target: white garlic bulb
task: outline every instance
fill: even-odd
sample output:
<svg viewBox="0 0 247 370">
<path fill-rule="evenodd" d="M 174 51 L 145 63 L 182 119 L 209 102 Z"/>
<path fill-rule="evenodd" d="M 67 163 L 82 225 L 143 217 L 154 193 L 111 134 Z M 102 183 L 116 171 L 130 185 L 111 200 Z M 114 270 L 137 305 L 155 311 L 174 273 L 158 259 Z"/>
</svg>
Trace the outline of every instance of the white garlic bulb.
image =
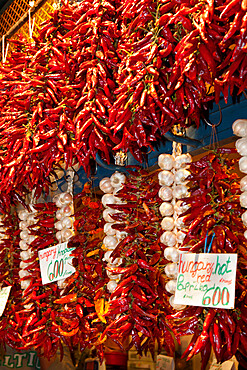
<svg viewBox="0 0 247 370">
<path fill-rule="evenodd" d="M 174 207 L 174 211 L 178 214 L 176 215 L 180 215 L 185 212 L 190 208 L 190 205 L 184 204 L 183 206 L 183 201 L 179 200 L 178 200 L 175 205 Z"/>
<path fill-rule="evenodd" d="M 100 190 L 105 193 L 112 193 L 114 188 L 113 187 L 111 183 L 111 182 L 110 178 L 106 177 L 104 178 L 100 181 L 99 186 Z"/>
<path fill-rule="evenodd" d="M 241 172 L 246 173 L 247 173 L 247 156 L 244 156 L 240 158 L 239 163 L 239 168 Z"/>
<path fill-rule="evenodd" d="M 176 280 L 172 279 L 170 280 L 166 283 L 165 288 L 169 293 L 174 294 L 176 290 L 176 286 L 177 284 Z"/>
<path fill-rule="evenodd" d="M 178 250 L 174 247 L 167 247 L 164 251 L 164 256 L 166 259 L 175 263 L 176 262 L 178 262 L 179 258 L 179 254 Z"/>
<path fill-rule="evenodd" d="M 106 224 L 105 222 L 104 228 L 104 232 L 106 235 L 110 235 L 112 236 L 116 235 L 116 230 L 113 229 L 112 226 L 113 225 L 115 224 L 112 222 L 107 222 Z"/>
<path fill-rule="evenodd" d="M 177 170 L 175 174 L 174 175 L 174 182 L 177 184 L 183 184 L 187 178 L 190 174 L 191 173 L 187 170 L 183 168 L 178 170 Z"/>
<path fill-rule="evenodd" d="M 160 239 L 161 243 L 162 243 L 167 246 L 171 246 L 171 247 L 175 246 L 177 242 L 176 235 L 174 232 L 169 231 L 165 231 L 161 236 Z"/>
<path fill-rule="evenodd" d="M 116 213 L 115 211 L 109 208 L 108 208 L 104 210 L 103 213 L 103 217 L 105 221 L 110 223 L 111 221 L 111 223 L 115 222 L 113 218 L 110 216 Z"/>
<path fill-rule="evenodd" d="M 29 246 L 26 241 L 22 240 L 20 240 L 19 245 L 21 250 L 25 251 L 28 250 Z"/>
<path fill-rule="evenodd" d="M 239 198 L 240 204 L 242 207 L 247 208 L 247 191 L 246 191 L 242 193 L 241 193 Z"/>
<path fill-rule="evenodd" d="M 63 228 L 62 220 L 58 220 L 60 221 L 57 221 L 54 225 L 57 230 L 62 230 Z"/>
<path fill-rule="evenodd" d="M 243 137 L 243 138 L 237 140 L 235 144 L 237 152 L 242 156 L 247 156 L 247 137 Z"/>
<path fill-rule="evenodd" d="M 160 213 L 162 216 L 163 217 L 168 216 L 172 216 L 174 212 L 174 209 L 172 204 L 168 202 L 164 202 L 160 205 L 159 209 Z"/>
<path fill-rule="evenodd" d="M 160 185 L 164 186 L 168 186 L 168 187 L 172 185 L 174 181 L 174 174 L 171 172 L 166 170 L 162 170 L 164 171 L 159 172 L 158 176 L 159 182 Z"/>
<path fill-rule="evenodd" d="M 173 197 L 177 199 L 180 199 L 188 196 L 189 195 L 188 188 L 186 185 L 178 184 L 180 185 L 175 185 L 173 188 Z"/>
<path fill-rule="evenodd" d="M 238 136 L 243 137 L 247 136 L 247 120 L 245 119 L 238 119 L 233 123 L 232 127 L 234 135 Z"/>
<path fill-rule="evenodd" d="M 177 242 L 181 244 L 181 242 L 182 244 L 186 236 L 186 233 L 185 233 L 180 230 L 176 233 L 177 238 Z"/>
<path fill-rule="evenodd" d="M 128 235 L 128 233 L 124 231 L 122 231 L 116 230 L 116 236 L 118 240 L 121 240 L 127 237 Z"/>
<path fill-rule="evenodd" d="M 171 170 L 174 166 L 174 157 L 172 155 L 168 154 L 160 154 L 158 158 L 158 166 L 163 170 Z"/>
<path fill-rule="evenodd" d="M 177 227 L 178 229 L 182 229 L 185 228 L 184 219 L 184 217 L 178 217 L 175 221 L 174 223 L 176 228 Z"/>
<path fill-rule="evenodd" d="M 247 226 L 247 211 L 245 211 L 242 215 L 241 217 L 244 225 Z"/>
<path fill-rule="evenodd" d="M 123 173 L 116 171 L 110 178 L 111 184 L 113 188 L 118 188 L 120 187 L 125 183 L 126 177 Z"/>
<path fill-rule="evenodd" d="M 21 283 L 21 289 L 24 290 L 28 288 L 31 282 L 31 280 L 29 279 L 25 280 L 22 280 Z"/>
<path fill-rule="evenodd" d="M 29 276 L 30 274 L 28 271 L 24 270 L 20 270 L 19 273 L 19 277 L 22 278 Z"/>
<path fill-rule="evenodd" d="M 115 280 L 110 280 L 107 284 L 107 288 L 110 293 L 113 293 L 115 289 L 116 289 L 118 284 L 117 283 Z"/>
<path fill-rule="evenodd" d="M 181 310 L 187 307 L 185 306 L 187 305 L 175 304 L 174 301 L 175 296 L 173 295 L 169 298 L 169 302 L 172 307 L 176 310 Z"/>
<path fill-rule="evenodd" d="M 109 205 L 113 204 L 116 204 L 118 202 L 118 198 L 117 198 L 112 194 L 107 193 L 102 196 L 101 201 L 104 207 L 107 207 L 108 203 Z"/>
<path fill-rule="evenodd" d="M 167 186 L 162 186 L 159 190 L 158 196 L 164 201 L 170 201 L 173 197 L 173 193 L 171 188 Z"/>
<path fill-rule="evenodd" d="M 173 166 L 177 169 L 183 168 L 187 166 L 187 164 L 191 163 L 192 162 L 192 158 L 190 154 L 188 152 L 187 154 L 183 154 L 176 157 L 175 160 L 175 166 Z"/>
<path fill-rule="evenodd" d="M 106 248 L 111 249 L 115 249 L 118 243 L 118 239 L 117 238 L 113 236 L 107 236 L 109 235 L 105 236 L 103 240 L 103 244 L 104 244 Z"/>
<path fill-rule="evenodd" d="M 173 217 L 164 217 L 162 220 L 161 224 L 161 228 L 164 230 L 170 231 L 173 230 L 174 226 L 174 221 Z"/>
<path fill-rule="evenodd" d="M 245 191 L 247 191 L 247 175 L 243 177 L 240 181 L 240 190 L 244 192 Z"/>
<path fill-rule="evenodd" d="M 72 203 L 73 199 L 71 194 L 69 193 L 61 193 L 59 197 L 60 202 L 64 205 L 68 205 Z"/>
<path fill-rule="evenodd" d="M 244 235 L 244 236 L 247 240 L 247 230 L 245 230 Z"/>
<path fill-rule="evenodd" d="M 178 264 L 176 263 L 168 263 L 165 267 L 165 275 L 166 273 L 167 277 L 172 278 L 177 278 L 178 272 Z"/>
<path fill-rule="evenodd" d="M 28 216 L 29 216 L 29 212 L 25 209 L 26 210 L 21 210 L 18 214 L 19 219 L 23 221 L 26 221 Z"/>
<path fill-rule="evenodd" d="M 116 280 L 114 281 L 120 280 L 121 276 L 121 274 L 117 274 L 111 273 L 111 272 L 107 270 L 106 273 L 110 280 Z"/>
</svg>

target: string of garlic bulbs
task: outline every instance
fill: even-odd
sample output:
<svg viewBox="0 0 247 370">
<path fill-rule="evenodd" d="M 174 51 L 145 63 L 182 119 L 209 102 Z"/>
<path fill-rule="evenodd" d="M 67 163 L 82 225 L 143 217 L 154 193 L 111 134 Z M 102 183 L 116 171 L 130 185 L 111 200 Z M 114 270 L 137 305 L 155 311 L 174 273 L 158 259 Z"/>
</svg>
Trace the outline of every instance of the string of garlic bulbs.
<svg viewBox="0 0 247 370">
<path fill-rule="evenodd" d="M 114 267 L 119 266 L 122 262 L 122 258 L 117 258 L 112 262 L 111 255 L 112 251 L 116 248 L 121 239 L 127 236 L 127 233 L 118 231 L 112 228 L 115 222 L 111 217 L 111 215 L 118 212 L 117 210 L 113 210 L 107 206 L 111 204 L 121 203 L 120 199 L 115 196 L 122 186 L 126 179 L 126 177 L 123 173 L 115 172 L 110 178 L 106 177 L 101 180 L 99 184 L 100 190 L 105 193 L 102 197 L 101 201 L 105 209 L 103 212 L 103 217 L 106 222 L 104 226 L 104 230 L 105 236 L 103 240 L 103 244 L 106 251 L 104 255 L 104 261 L 106 261 L 109 267 Z M 107 286 L 108 291 L 111 293 L 116 289 L 117 285 L 117 281 L 121 278 L 121 274 L 112 274 L 109 270 L 107 272 L 109 279 Z"/>
<path fill-rule="evenodd" d="M 239 161 L 239 167 L 240 171 L 246 174 L 240 181 L 240 189 L 242 193 L 241 194 L 239 198 L 240 204 L 243 208 L 247 208 L 247 120 L 241 119 L 239 119 L 234 122 L 232 127 L 233 129 L 233 133 L 241 138 L 237 140 L 235 144 L 237 152 L 239 153 L 241 157 Z M 241 215 L 244 226 L 246 226 L 247 228 L 247 211 L 246 211 Z M 247 240 L 247 230 L 245 230 L 244 235 Z"/>
<path fill-rule="evenodd" d="M 34 253 L 30 247 L 30 245 L 36 237 L 32 235 L 28 227 L 35 224 L 38 220 L 35 217 L 37 212 L 33 209 L 31 203 L 29 206 L 31 211 L 23 209 L 18 212 L 19 223 L 19 227 L 21 230 L 20 235 L 20 239 L 19 245 L 21 250 L 20 255 L 21 260 L 20 265 L 20 269 L 19 274 L 20 278 L 28 277 L 30 274 L 26 269 L 32 262 L 30 264 L 25 261 L 31 258 Z M 24 291 L 28 287 L 31 281 L 30 279 L 21 280 L 21 287 Z"/>
<path fill-rule="evenodd" d="M 59 243 L 68 242 L 70 238 L 74 235 L 74 220 L 73 213 L 74 215 L 73 196 L 73 185 L 74 171 L 67 171 L 67 180 L 68 186 L 67 191 L 54 196 L 53 200 L 58 208 L 56 212 L 56 218 L 55 227 L 57 231 L 56 234 L 56 238 Z M 62 289 L 66 287 L 65 280 L 66 279 L 62 279 L 57 281 L 57 285 Z"/>
<path fill-rule="evenodd" d="M 164 271 L 168 278 L 170 278 L 165 287 L 168 292 L 172 294 L 169 300 L 170 303 L 173 308 L 179 310 L 184 308 L 184 305 L 178 305 L 174 303 L 174 295 L 176 287 L 176 280 L 178 273 L 179 246 L 183 241 L 186 235 L 182 217 L 179 216 L 188 208 L 183 206 L 181 199 L 189 196 L 189 191 L 186 180 L 190 173 L 187 169 L 188 164 L 192 161 L 190 154 L 181 154 L 176 156 L 168 154 L 161 154 L 158 158 L 158 164 L 162 171 L 158 175 L 159 184 L 161 185 L 159 192 L 159 197 L 164 201 L 160 206 L 159 210 L 163 218 L 161 223 L 161 227 L 164 231 L 160 238 L 160 240 L 166 247 L 164 251 L 164 257 L 171 262 L 167 264 Z"/>
</svg>

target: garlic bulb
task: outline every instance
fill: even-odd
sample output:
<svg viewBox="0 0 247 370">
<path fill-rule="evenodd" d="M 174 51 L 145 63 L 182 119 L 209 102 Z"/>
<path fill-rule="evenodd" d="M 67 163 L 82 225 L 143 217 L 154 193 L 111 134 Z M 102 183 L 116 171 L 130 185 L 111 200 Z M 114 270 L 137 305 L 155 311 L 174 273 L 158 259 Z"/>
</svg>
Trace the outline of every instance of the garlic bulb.
<svg viewBox="0 0 247 370">
<path fill-rule="evenodd" d="M 105 236 L 103 240 L 103 244 L 104 244 L 106 248 L 111 249 L 115 249 L 118 243 L 117 237 L 116 239 L 114 236 L 107 236 L 109 235 Z"/>
<path fill-rule="evenodd" d="M 183 184 L 187 178 L 190 174 L 191 173 L 187 170 L 183 168 L 176 171 L 176 172 L 174 176 L 174 182 L 177 184 Z"/>
<path fill-rule="evenodd" d="M 119 280 L 121 278 L 121 274 L 117 274 L 111 273 L 111 272 L 107 270 L 106 273 L 110 280 Z"/>
<path fill-rule="evenodd" d="M 164 251 L 164 257 L 168 260 L 169 260 L 175 263 L 176 262 L 178 262 L 179 258 L 179 254 L 178 250 L 174 247 L 167 247 Z"/>
<path fill-rule="evenodd" d="M 162 216 L 163 217 L 168 216 L 172 216 L 174 212 L 174 209 L 172 204 L 168 202 L 164 202 L 160 205 L 159 209 L 160 213 Z"/>
<path fill-rule="evenodd" d="M 172 279 L 170 280 L 166 283 L 165 288 L 169 293 L 174 294 L 176 290 L 176 286 L 177 284 L 176 280 Z"/>
<path fill-rule="evenodd" d="M 72 203 L 73 199 L 70 193 L 61 193 L 59 197 L 60 202 L 64 205 L 68 205 Z"/>
<path fill-rule="evenodd" d="M 171 170 L 173 168 L 174 164 L 174 157 L 172 155 L 168 154 L 160 154 L 158 158 L 158 166 L 163 170 Z"/>
<path fill-rule="evenodd" d="M 179 230 L 176 235 L 177 237 L 177 242 L 180 244 L 182 244 L 186 236 L 186 233 L 185 233 L 180 230 Z"/>
<path fill-rule="evenodd" d="M 241 217 L 244 225 L 247 226 L 247 211 L 245 211 L 242 215 Z"/>
<path fill-rule="evenodd" d="M 54 225 L 57 230 L 62 230 L 63 229 L 63 225 L 61 220 L 57 221 Z"/>
<path fill-rule="evenodd" d="M 113 188 L 118 188 L 120 187 L 125 183 L 126 177 L 123 173 L 116 171 L 110 178 L 111 184 Z"/>
<path fill-rule="evenodd" d="M 178 184 L 180 185 L 175 185 L 173 188 L 173 194 L 174 198 L 179 199 L 186 197 L 189 195 L 187 186 L 182 184 Z"/>
<path fill-rule="evenodd" d="M 19 277 L 22 278 L 29 276 L 31 274 L 27 271 L 22 269 L 22 270 L 19 271 Z"/>
<path fill-rule="evenodd" d="M 183 201 L 179 200 L 180 201 L 177 201 L 174 207 L 174 211 L 175 211 L 177 215 L 180 215 L 186 211 L 190 208 L 190 205 L 184 204 L 183 206 Z"/>
<path fill-rule="evenodd" d="M 110 280 L 107 284 L 107 288 L 110 293 L 113 293 L 115 289 L 116 289 L 118 284 L 117 284 L 115 280 Z"/>
<path fill-rule="evenodd" d="M 232 127 L 234 135 L 238 136 L 243 137 L 247 136 L 247 120 L 245 119 L 238 119 L 233 123 Z"/>
<path fill-rule="evenodd" d="M 179 304 L 175 304 L 174 301 L 175 296 L 173 295 L 169 298 L 169 302 L 172 307 L 176 310 L 181 310 L 185 308 L 187 307 L 184 305 Z"/>
<path fill-rule="evenodd" d="M 247 175 L 243 177 L 240 181 L 240 190 L 243 191 L 247 191 Z"/>
<path fill-rule="evenodd" d="M 116 213 L 115 211 L 109 208 L 107 210 L 106 208 L 103 212 L 103 217 L 105 221 L 110 223 L 111 221 L 111 223 L 115 222 L 113 218 L 110 216 Z"/>
<path fill-rule="evenodd" d="M 116 230 L 116 236 L 118 240 L 121 240 L 127 237 L 128 235 L 128 233 L 124 231 L 122 231 Z"/>
<path fill-rule="evenodd" d="M 31 282 L 31 280 L 29 279 L 25 280 L 22 280 L 21 283 L 21 289 L 24 290 L 28 288 Z"/>
<path fill-rule="evenodd" d="M 26 230 L 22 230 L 20 233 L 20 238 L 23 240 L 27 240 L 30 234 L 30 232 L 27 228 Z"/>
<path fill-rule="evenodd" d="M 176 234 L 170 231 L 166 231 L 161 235 L 160 239 L 161 243 L 162 243 L 167 246 L 171 246 L 171 247 L 175 246 L 177 242 L 176 235 Z"/>
<path fill-rule="evenodd" d="M 245 208 L 247 208 L 247 191 L 246 191 L 242 193 L 241 194 L 239 198 L 240 204 L 240 205 Z"/>
<path fill-rule="evenodd" d="M 247 240 L 247 230 L 245 230 L 244 235 L 244 236 Z"/>
<path fill-rule="evenodd" d="M 106 177 L 104 178 L 100 181 L 99 186 L 100 190 L 105 193 L 112 193 L 113 191 L 113 186 L 112 186 L 110 178 Z"/>
<path fill-rule="evenodd" d="M 20 249 L 24 251 L 28 250 L 29 248 L 29 246 L 26 241 L 22 240 L 20 240 L 19 243 Z"/>
<path fill-rule="evenodd" d="M 178 264 L 176 263 L 168 263 L 165 267 L 165 275 L 166 273 L 167 277 L 172 278 L 177 278 L 178 272 Z"/>
<path fill-rule="evenodd" d="M 159 182 L 159 184 L 164 186 L 168 186 L 168 187 L 172 185 L 174 181 L 174 176 L 172 172 L 166 170 L 162 170 L 164 171 L 159 172 L 158 176 Z"/>
<path fill-rule="evenodd" d="M 161 223 L 161 227 L 163 230 L 167 230 L 169 231 L 173 230 L 174 226 L 174 218 L 172 217 L 164 217 Z"/>
<path fill-rule="evenodd" d="M 108 193 L 103 195 L 101 201 L 104 207 L 108 207 L 107 205 L 115 204 L 119 201 L 118 200 L 113 194 L 111 194 Z"/>
<path fill-rule="evenodd" d="M 18 214 L 19 219 L 23 221 L 26 221 L 28 216 L 29 216 L 29 212 L 25 209 L 26 210 L 21 210 Z"/>
<path fill-rule="evenodd" d="M 240 158 L 239 163 L 239 168 L 241 172 L 246 173 L 247 173 L 247 156 L 244 156 Z"/>
<path fill-rule="evenodd" d="M 243 137 L 245 138 L 238 139 L 235 144 L 237 152 L 242 156 L 247 156 L 247 137 Z"/>
<path fill-rule="evenodd" d="M 175 159 L 175 169 L 178 169 L 186 167 L 187 165 L 188 164 L 192 162 L 192 158 L 190 154 L 188 153 L 186 154 L 178 155 Z"/>
<path fill-rule="evenodd" d="M 109 223 L 108 221 L 106 224 L 105 222 L 104 228 L 104 232 L 107 236 L 108 235 L 114 236 L 116 234 L 116 230 L 113 229 L 112 226 L 113 225 L 115 224 L 111 222 Z"/>
<path fill-rule="evenodd" d="M 167 186 L 162 186 L 159 190 L 158 196 L 164 201 L 170 201 L 173 197 L 173 193 L 171 188 Z"/>
</svg>

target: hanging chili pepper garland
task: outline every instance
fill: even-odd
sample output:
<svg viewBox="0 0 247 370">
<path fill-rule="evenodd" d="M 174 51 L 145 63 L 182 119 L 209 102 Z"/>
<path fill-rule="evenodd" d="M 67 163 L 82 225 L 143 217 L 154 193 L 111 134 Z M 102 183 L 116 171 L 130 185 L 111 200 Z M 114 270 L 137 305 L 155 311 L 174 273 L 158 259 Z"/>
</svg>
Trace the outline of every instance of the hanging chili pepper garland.
<svg viewBox="0 0 247 370">
<path fill-rule="evenodd" d="M 177 122 L 187 127 L 195 121 L 199 127 L 200 110 L 207 105 L 208 100 L 218 101 L 222 91 L 226 100 L 236 87 L 239 94 L 246 89 L 246 13 L 241 6 L 241 1 L 226 3 L 222 1 L 210 2 L 186 1 L 156 2 L 125 1 L 120 3 L 112 1 L 102 3 L 89 1 L 72 5 L 66 2 L 44 22 L 37 38 L 30 42 L 21 37 L 12 41 L 16 47 L 1 68 L 0 116 L 1 171 L 0 182 L 1 190 L 13 198 L 11 192 L 31 190 L 36 186 L 36 196 L 40 194 L 43 187 L 48 191 L 50 175 L 62 159 L 67 167 L 78 162 L 89 174 L 91 161 L 98 154 L 109 163 L 109 152 L 121 149 L 130 151 L 138 161 L 142 161 L 142 150 L 150 147 Z"/>
<path fill-rule="evenodd" d="M 188 226 L 187 234 L 181 247 L 182 251 L 194 252 L 198 253 L 203 250 L 206 238 L 212 243 L 212 253 L 238 253 L 238 264 L 236 286 L 235 309 L 231 310 L 226 310 L 213 308 L 205 309 L 193 307 L 189 307 L 182 311 L 168 317 L 173 320 L 173 326 L 181 334 L 195 334 L 183 355 L 188 360 L 198 353 L 202 354 L 202 370 L 206 367 L 212 348 L 218 362 L 223 362 L 243 351 L 238 338 L 245 337 L 244 309 L 246 302 L 245 296 L 246 284 L 246 251 L 247 245 L 243 233 L 243 225 L 241 219 L 243 211 L 239 203 L 239 179 L 233 167 L 237 160 L 228 156 L 236 150 L 224 148 L 208 154 L 190 165 L 191 174 L 187 179 L 191 182 L 190 197 L 182 199 L 182 206 L 189 205 L 189 209 L 181 215 L 184 224 Z"/>
</svg>

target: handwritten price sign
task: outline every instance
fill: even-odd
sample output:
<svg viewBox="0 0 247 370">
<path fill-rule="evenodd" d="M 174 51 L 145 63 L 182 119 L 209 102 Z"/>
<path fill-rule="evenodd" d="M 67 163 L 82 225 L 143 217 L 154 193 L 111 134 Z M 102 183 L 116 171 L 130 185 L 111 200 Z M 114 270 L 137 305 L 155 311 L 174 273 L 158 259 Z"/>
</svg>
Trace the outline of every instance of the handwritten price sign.
<svg viewBox="0 0 247 370">
<path fill-rule="evenodd" d="M 45 249 L 38 252 L 39 256 L 40 269 L 41 273 L 42 283 L 45 284 L 60 280 L 66 278 L 75 272 L 75 268 L 72 265 L 72 258 L 71 253 L 74 248 L 69 248 L 67 242 Z"/>
<path fill-rule="evenodd" d="M 221 308 L 230 309 L 234 308 L 235 292 L 235 285 L 237 261 L 237 254 L 219 254 L 203 253 L 199 254 L 191 253 L 180 254 L 178 276 L 174 302 L 177 304 L 183 304 L 197 306 Z"/>
</svg>

